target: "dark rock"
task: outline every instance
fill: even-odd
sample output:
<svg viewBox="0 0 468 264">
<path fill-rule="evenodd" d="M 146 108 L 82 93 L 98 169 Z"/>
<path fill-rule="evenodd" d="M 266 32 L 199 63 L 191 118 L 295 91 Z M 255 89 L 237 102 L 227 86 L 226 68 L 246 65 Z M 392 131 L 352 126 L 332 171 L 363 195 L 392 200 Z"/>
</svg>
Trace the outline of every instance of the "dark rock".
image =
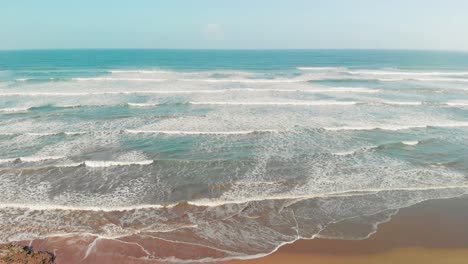
<svg viewBox="0 0 468 264">
<path fill-rule="evenodd" d="M 50 264 L 54 263 L 54 255 L 48 252 L 35 252 L 29 247 L 9 244 L 0 248 L 0 264 Z"/>
</svg>

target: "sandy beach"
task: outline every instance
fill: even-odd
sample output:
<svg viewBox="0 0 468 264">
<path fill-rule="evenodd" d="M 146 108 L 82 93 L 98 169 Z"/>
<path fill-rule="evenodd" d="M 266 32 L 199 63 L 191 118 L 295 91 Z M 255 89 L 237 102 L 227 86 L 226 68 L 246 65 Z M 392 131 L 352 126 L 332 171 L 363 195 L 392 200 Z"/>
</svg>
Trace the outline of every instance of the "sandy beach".
<svg viewBox="0 0 468 264">
<path fill-rule="evenodd" d="M 427 201 L 409 208 L 402 209 L 391 221 L 380 225 L 378 231 L 368 239 L 355 241 L 343 240 L 328 240 L 324 239 L 302 240 L 283 247 L 273 254 L 263 258 L 251 260 L 228 262 L 233 264 L 294 263 L 324 263 L 328 264 L 343 263 L 349 264 L 360 263 L 435 263 L 458 264 L 466 263 L 468 256 L 468 199 L 464 198 Z"/>
<path fill-rule="evenodd" d="M 248 260 L 240 260 L 224 262 L 230 264 L 297 263 L 325 263 L 329 264 L 340 263 L 437 263 L 460 264 L 465 263 L 468 256 L 468 197 L 451 199 L 426 201 L 409 208 L 402 209 L 391 221 L 380 225 L 377 232 L 367 239 L 363 240 L 342 240 L 324 239 L 302 240 L 282 247 L 276 252 L 266 257 Z M 34 250 L 47 251 L 56 254 L 56 263 L 60 264 L 71 263 L 136 263 L 174 263 L 172 262 L 160 262 L 143 258 L 145 253 L 139 245 L 144 245 L 146 251 L 160 252 L 161 257 L 175 256 L 182 258 L 188 253 L 197 255 L 200 259 L 216 257 L 216 252 L 206 248 L 175 243 L 155 239 L 146 241 L 129 238 L 120 239 L 119 242 L 111 240 L 100 240 L 92 236 L 79 236 L 75 237 L 56 237 L 43 240 L 25 241 L 18 244 L 32 246 Z M 199 263 L 214 263 L 208 261 Z"/>
</svg>

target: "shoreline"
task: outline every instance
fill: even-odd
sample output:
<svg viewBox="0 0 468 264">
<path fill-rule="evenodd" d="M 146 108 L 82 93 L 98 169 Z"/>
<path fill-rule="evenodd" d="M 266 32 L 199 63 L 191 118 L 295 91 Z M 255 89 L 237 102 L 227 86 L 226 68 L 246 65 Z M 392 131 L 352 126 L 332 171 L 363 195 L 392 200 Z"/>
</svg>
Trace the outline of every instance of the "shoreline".
<svg viewBox="0 0 468 264">
<path fill-rule="evenodd" d="M 379 225 L 377 232 L 364 240 L 342 240 L 318 238 L 310 240 L 300 240 L 291 244 L 285 245 L 275 252 L 265 257 L 256 259 L 232 261 L 226 263 L 232 264 L 295 263 L 325 263 L 329 264 L 338 263 L 413 263 L 441 263 L 452 264 L 465 263 L 468 258 L 468 196 L 457 198 L 425 201 L 411 207 L 401 209 L 390 221 Z"/>
<path fill-rule="evenodd" d="M 380 224 L 376 232 L 367 239 L 361 240 L 347 240 L 316 238 L 311 240 L 300 240 L 284 245 L 274 252 L 263 257 L 253 259 L 209 262 L 209 261 L 195 263 L 257 264 L 270 263 L 325 263 L 329 264 L 338 263 L 350 264 L 359 263 L 439 263 L 458 264 L 465 263 L 468 258 L 468 196 L 438 200 L 428 200 L 410 207 L 401 209 L 390 221 Z M 56 263 L 94 263 L 107 264 L 132 263 L 136 264 L 145 263 L 177 263 L 169 261 L 173 255 L 183 259 L 187 252 L 196 252 L 200 259 L 222 257 L 219 253 L 208 248 L 159 239 L 138 240 L 133 238 L 109 240 L 93 236 L 68 236 L 66 237 L 55 237 L 15 243 L 24 246 L 32 246 L 35 251 L 48 251 L 56 256 Z M 145 259 L 147 250 L 164 252 L 158 256 L 167 261 L 158 261 Z"/>
</svg>

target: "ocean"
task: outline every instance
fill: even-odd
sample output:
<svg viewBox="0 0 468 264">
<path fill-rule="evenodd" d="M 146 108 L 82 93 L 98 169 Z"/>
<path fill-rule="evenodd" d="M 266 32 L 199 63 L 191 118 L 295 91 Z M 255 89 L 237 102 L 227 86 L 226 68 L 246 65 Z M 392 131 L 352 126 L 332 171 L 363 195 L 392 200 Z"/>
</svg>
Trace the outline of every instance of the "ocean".
<svg viewBox="0 0 468 264">
<path fill-rule="evenodd" d="M 427 200 L 457 197 L 468 193 L 468 53 L 439 51 L 317 50 L 40 50 L 34 51 L 0 51 L 0 243 L 72 236 L 90 238 L 83 260 L 107 240 L 121 247 L 138 246 L 139 258 L 175 263 L 206 262 L 253 258 L 270 254 L 283 245 L 303 238 L 366 239 L 401 209 Z M 178 245 L 172 252 L 159 245 L 170 241 Z"/>
</svg>

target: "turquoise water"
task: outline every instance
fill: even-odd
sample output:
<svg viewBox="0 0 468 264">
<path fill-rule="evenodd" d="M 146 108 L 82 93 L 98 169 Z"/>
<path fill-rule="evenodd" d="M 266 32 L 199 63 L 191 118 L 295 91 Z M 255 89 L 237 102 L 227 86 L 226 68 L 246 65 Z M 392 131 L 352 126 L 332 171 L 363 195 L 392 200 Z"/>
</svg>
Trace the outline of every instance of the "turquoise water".
<svg viewBox="0 0 468 264">
<path fill-rule="evenodd" d="M 61 235 L 96 235 L 103 239 L 156 238 L 193 243 L 216 250 L 214 260 L 251 257 L 269 253 L 282 244 L 302 238 L 364 239 L 375 230 L 378 223 L 388 221 L 399 209 L 425 200 L 454 197 L 468 193 L 468 53 L 416 51 L 336 50 L 297 51 L 83 50 L 57 51 L 0 51 L 0 241 L 5 242 Z M 175 262 L 182 257 L 165 258 L 155 252 L 151 258 Z M 194 253 L 183 258 L 196 260 L 202 258 Z"/>
</svg>

